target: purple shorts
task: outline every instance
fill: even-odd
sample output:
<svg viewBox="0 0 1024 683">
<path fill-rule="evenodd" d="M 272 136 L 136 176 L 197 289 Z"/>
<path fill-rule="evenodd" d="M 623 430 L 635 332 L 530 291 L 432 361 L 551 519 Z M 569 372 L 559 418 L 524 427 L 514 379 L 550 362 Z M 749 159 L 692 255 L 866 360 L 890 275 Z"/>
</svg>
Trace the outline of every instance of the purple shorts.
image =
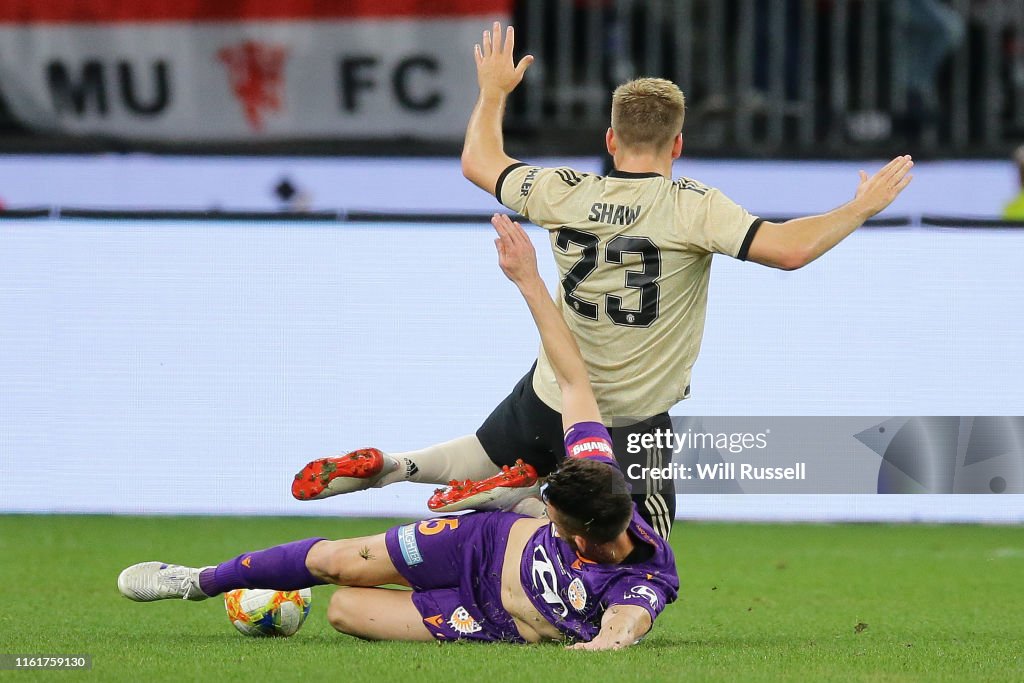
<svg viewBox="0 0 1024 683">
<path fill-rule="evenodd" d="M 524 642 L 513 620 L 501 603 L 501 572 L 510 529 L 523 515 L 505 512 L 472 512 L 467 514 L 436 518 L 391 528 L 386 533 L 386 545 L 391 559 L 398 571 L 414 589 L 412 599 L 426 626 L 438 640 L 462 640 Z"/>
</svg>

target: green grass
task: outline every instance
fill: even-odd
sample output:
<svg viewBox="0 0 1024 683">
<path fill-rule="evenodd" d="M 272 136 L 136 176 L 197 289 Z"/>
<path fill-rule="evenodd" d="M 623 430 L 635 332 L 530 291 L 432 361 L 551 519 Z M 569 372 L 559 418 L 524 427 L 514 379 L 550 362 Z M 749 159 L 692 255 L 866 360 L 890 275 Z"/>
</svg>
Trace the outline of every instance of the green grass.
<svg viewBox="0 0 1024 683">
<path fill-rule="evenodd" d="M 324 679 L 386 683 L 415 679 L 425 681 L 688 681 L 825 680 L 907 681 L 1024 680 L 1024 529 L 1009 527 L 949 526 L 678 524 L 673 534 L 682 584 L 680 599 L 666 610 L 645 643 L 618 653 L 567 652 L 557 645 L 525 647 L 508 645 L 365 643 L 333 632 L 324 618 L 330 587 L 314 588 L 314 608 L 304 628 L 291 639 L 261 640 L 242 637 L 228 623 L 221 602 L 134 604 L 118 596 L 114 580 L 122 567 L 149 559 L 206 565 L 248 550 L 313 535 L 336 537 L 377 533 L 390 525 L 389 521 L 311 518 L 149 518 L 70 516 L 0 516 L 0 584 L 6 605 L 0 612 L 0 653 L 92 654 L 92 672 L 0 673 L 6 677 L 120 680 L 199 680 L 230 681 Z"/>
</svg>

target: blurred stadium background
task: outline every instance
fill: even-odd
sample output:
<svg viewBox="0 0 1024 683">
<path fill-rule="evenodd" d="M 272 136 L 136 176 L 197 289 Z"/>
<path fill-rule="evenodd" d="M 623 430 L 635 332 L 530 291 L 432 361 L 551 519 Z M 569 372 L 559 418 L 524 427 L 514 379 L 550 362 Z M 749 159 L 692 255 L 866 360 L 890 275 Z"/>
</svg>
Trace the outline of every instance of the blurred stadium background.
<svg viewBox="0 0 1024 683">
<path fill-rule="evenodd" d="M 1024 1 L 1004 0 L 0 0 L 0 586 L 16 597 L 0 614 L 0 669 L 15 655 L 89 655 L 101 680 L 318 680 L 339 673 L 351 682 L 451 678 L 520 681 L 536 670 L 551 680 L 743 680 L 1024 680 L 1024 610 L 1019 609 L 1024 515 L 1024 299 L 1020 266 L 1024 252 L 1024 118 Z M 470 48 L 493 19 L 516 24 L 519 49 L 539 58 L 511 102 L 505 126 L 508 151 L 517 158 L 602 173 L 610 89 L 641 74 L 672 78 L 687 92 L 686 150 L 674 171 L 718 187 L 756 214 L 776 219 L 830 209 L 852 196 L 858 172 L 909 151 L 917 160 L 914 183 L 888 211 L 812 265 L 791 274 L 716 258 L 705 340 L 693 377 L 693 397 L 672 411 L 695 419 L 836 416 L 874 426 L 870 439 L 848 438 L 808 476 L 869 492 L 893 463 L 872 448 L 890 417 L 932 416 L 920 464 L 929 494 L 811 493 L 781 484 L 766 495 L 680 495 L 673 543 L 684 589 L 643 645 L 587 658 L 560 648 L 470 647 L 360 642 L 333 632 L 324 615 L 331 587 L 314 588 L 313 614 L 297 638 L 256 642 L 235 634 L 218 603 L 139 606 L 118 598 L 113 579 L 126 565 L 149 558 L 198 565 L 315 533 L 331 537 L 378 533 L 399 517 L 422 517 L 431 487 L 411 484 L 303 504 L 287 495 L 292 475 L 306 460 L 370 444 L 398 452 L 473 431 L 536 357 L 537 341 L 528 313 L 496 266 L 487 217 L 501 207 L 461 176 L 457 154 L 477 88 Z M 542 231 L 533 229 L 544 277 L 554 286 L 555 274 Z M 797 524 L 793 522 L 989 522 L 998 524 Z"/>
<path fill-rule="evenodd" d="M 462 178 L 457 157 L 476 87 L 470 48 L 493 18 L 515 23 L 520 50 L 539 58 L 510 105 L 505 137 L 512 156 L 599 172 L 607 165 L 602 143 L 613 85 L 640 74 L 672 78 L 687 92 L 686 150 L 675 171 L 720 188 L 756 214 L 780 218 L 827 210 L 852 196 L 858 170 L 909 151 L 919 162 L 913 186 L 889 211 L 820 261 L 795 274 L 716 260 L 707 333 L 694 378 L 694 397 L 673 411 L 689 415 L 1024 416 L 1024 296 L 1019 282 L 1024 233 L 1003 209 L 1022 191 L 1013 152 L 1024 140 L 1024 3 L 1010 0 L 449 0 L 166 2 L 6 0 L 0 11 L 0 512 L 421 515 L 429 487 L 406 485 L 312 505 L 290 500 L 286 483 L 305 460 L 368 444 L 401 451 L 473 431 L 528 367 L 537 349 L 529 317 L 495 267 L 486 219 L 499 205 Z M 1022 521 L 1024 470 L 1016 468 L 1001 496 L 691 496 L 680 500 L 680 515 L 689 519 Z M 554 269 L 537 230 L 544 275 L 554 284 Z M 41 486 L 26 486 L 26 472 L 44 472 Z"/>
</svg>

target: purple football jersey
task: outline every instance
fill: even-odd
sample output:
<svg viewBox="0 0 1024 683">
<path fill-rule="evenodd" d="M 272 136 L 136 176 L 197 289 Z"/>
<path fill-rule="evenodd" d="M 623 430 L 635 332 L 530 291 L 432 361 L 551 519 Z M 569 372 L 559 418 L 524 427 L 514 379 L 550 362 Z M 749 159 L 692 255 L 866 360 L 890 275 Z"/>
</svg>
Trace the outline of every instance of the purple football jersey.
<svg viewBox="0 0 1024 683">
<path fill-rule="evenodd" d="M 568 636 L 581 641 L 591 641 L 599 632 L 601 619 L 607 608 L 614 605 L 636 605 L 648 610 L 653 621 L 666 605 L 676 599 L 679 583 L 674 557 L 670 547 L 639 515 L 635 506 L 628 530 L 634 542 L 651 545 L 653 553 L 647 560 L 628 564 L 599 564 L 579 556 L 566 541 L 558 537 L 554 525 L 550 523 L 536 531 L 525 548 L 520 568 L 522 584 L 532 603 L 545 618 Z M 565 434 L 566 455 L 571 458 L 586 457 L 617 467 L 607 429 L 598 422 L 577 423 Z"/>
</svg>

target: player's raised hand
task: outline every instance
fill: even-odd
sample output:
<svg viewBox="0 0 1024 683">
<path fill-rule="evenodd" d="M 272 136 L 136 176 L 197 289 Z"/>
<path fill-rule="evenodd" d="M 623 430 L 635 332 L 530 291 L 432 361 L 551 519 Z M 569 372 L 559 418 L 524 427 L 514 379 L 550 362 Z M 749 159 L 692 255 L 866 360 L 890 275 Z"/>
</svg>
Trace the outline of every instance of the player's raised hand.
<svg viewBox="0 0 1024 683">
<path fill-rule="evenodd" d="M 908 154 L 894 159 L 872 176 L 868 177 L 865 171 L 860 171 L 860 181 L 854 200 L 859 203 L 869 218 L 887 208 L 895 199 L 909 184 L 913 177 L 910 173 L 913 163 L 912 159 Z"/>
<path fill-rule="evenodd" d="M 515 41 L 514 27 L 510 26 L 504 31 L 504 40 L 500 22 L 494 22 L 492 28 L 483 32 L 482 43 L 474 45 L 474 55 L 477 67 L 478 83 L 481 91 L 494 90 L 507 95 L 515 89 L 521 81 L 528 67 L 534 62 L 533 55 L 525 55 L 516 65 L 513 61 L 513 52 Z"/>
<path fill-rule="evenodd" d="M 538 270 L 535 250 L 528 236 L 519 223 L 512 221 L 506 214 L 494 214 L 490 220 L 498 235 L 495 243 L 499 257 L 499 265 L 507 277 L 521 288 L 527 284 L 534 283 L 541 280 Z"/>
</svg>

